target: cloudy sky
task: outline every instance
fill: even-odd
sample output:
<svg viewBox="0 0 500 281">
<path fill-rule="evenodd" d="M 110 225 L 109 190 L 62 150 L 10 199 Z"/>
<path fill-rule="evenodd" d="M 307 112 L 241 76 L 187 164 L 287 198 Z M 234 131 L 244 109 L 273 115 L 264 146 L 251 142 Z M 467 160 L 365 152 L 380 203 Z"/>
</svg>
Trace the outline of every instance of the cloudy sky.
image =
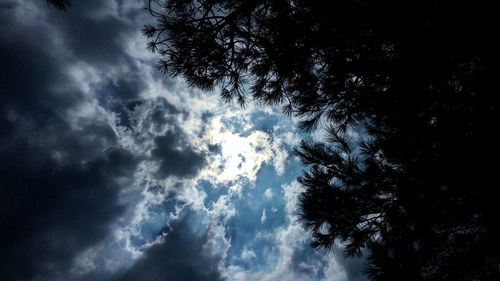
<svg viewBox="0 0 500 281">
<path fill-rule="evenodd" d="M 184 280 L 328 280 L 349 281 L 364 280 L 360 272 L 361 262 L 309 248 L 306 233 L 297 220 L 297 199 L 302 189 L 295 180 L 303 169 L 291 151 L 302 137 L 291 118 L 282 116 L 280 108 L 270 108 L 251 103 L 244 109 L 220 101 L 217 92 L 207 93 L 188 87 L 182 80 L 165 77 L 155 67 L 158 58 L 145 50 L 146 43 L 141 33 L 142 26 L 153 21 L 144 9 L 145 3 L 140 0 L 99 0 L 76 1 L 65 13 L 47 5 L 45 0 L 0 0 L 0 192 L 0 280 L 88 280 L 133 280 L 137 281 Z"/>
</svg>

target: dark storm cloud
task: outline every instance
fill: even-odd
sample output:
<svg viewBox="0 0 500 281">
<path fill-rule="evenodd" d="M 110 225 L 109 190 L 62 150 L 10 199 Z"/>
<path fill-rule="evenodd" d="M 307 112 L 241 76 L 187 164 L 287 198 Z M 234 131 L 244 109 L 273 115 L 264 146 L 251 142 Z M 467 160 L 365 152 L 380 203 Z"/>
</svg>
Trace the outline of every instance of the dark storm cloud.
<svg viewBox="0 0 500 281">
<path fill-rule="evenodd" d="M 219 257 L 214 257 L 204 251 L 203 247 L 208 238 L 206 229 L 199 229 L 201 222 L 197 214 L 191 211 L 188 211 L 183 213 L 179 219 L 171 224 L 170 230 L 162 243 L 154 246 L 145 252 L 145 256 L 125 273 L 117 278 L 117 281 L 199 281 L 211 280 L 212 281 L 223 280 L 217 269 L 217 265 L 220 259 Z"/>
<path fill-rule="evenodd" d="M 102 121 L 85 122 L 75 127 L 67 117 L 67 112 L 89 98 L 68 74 L 67 69 L 77 61 L 84 61 L 96 68 L 106 64 L 124 68 L 132 72 L 140 72 L 123 50 L 122 45 L 127 34 L 141 27 L 130 23 L 130 19 L 111 16 L 100 17 L 98 13 L 106 10 L 112 1 L 75 1 L 66 13 L 46 6 L 45 1 L 7 1 L 0 4 L 0 73 L 0 221 L 2 228 L 0 235 L 0 280 L 78 280 L 70 273 L 75 256 L 109 236 L 112 225 L 129 207 L 119 203 L 120 190 L 133 183 L 133 176 L 141 157 L 120 148 L 112 126 Z M 128 73 L 115 79 L 105 79 L 94 89 L 97 103 L 108 110 L 125 116 L 126 111 L 106 104 L 107 96 L 117 100 L 125 109 L 132 110 L 136 105 L 145 104 L 138 97 L 145 84 L 137 74 Z M 201 167 L 202 157 L 184 146 L 182 155 L 167 146 L 182 143 L 182 134 L 168 135 L 157 138 L 154 158 L 162 160 L 161 176 L 175 175 L 180 176 L 191 175 Z M 163 101 L 164 106 L 151 116 L 152 124 L 175 120 L 164 116 L 177 111 Z M 175 233 L 164 243 L 170 248 L 174 244 L 188 242 L 183 238 L 190 233 L 180 225 L 180 237 L 175 241 Z M 155 247 L 148 253 L 148 257 L 161 256 L 169 249 Z M 200 272 L 192 276 L 216 276 Z M 191 258 L 187 252 L 185 258 Z"/>
<path fill-rule="evenodd" d="M 12 10 L 2 10 L 0 16 L 0 25 L 12 27 L 5 32 L 0 33 L 0 52 L 1 56 L 0 67 L 0 84 L 1 90 L 0 103 L 2 126 L 2 135 L 13 133 L 16 128 L 21 129 L 16 122 L 23 119 L 32 122 L 33 126 L 40 127 L 49 124 L 51 119 L 57 119 L 57 109 L 73 101 L 67 96 L 73 96 L 73 93 L 68 93 L 66 97 L 58 97 L 50 91 L 51 86 L 64 79 L 64 75 L 55 63 L 56 59 L 41 48 L 34 48 L 34 46 L 49 46 L 49 39 L 42 34 L 35 33 L 25 36 L 31 31 L 29 27 L 21 25 L 14 25 L 15 19 L 10 17 Z"/>
<path fill-rule="evenodd" d="M 0 280 L 63 280 L 75 255 L 108 235 L 110 224 L 125 208 L 116 202 L 120 186 L 115 182 L 120 178 L 126 178 L 136 165 L 134 157 L 127 152 L 119 149 L 104 150 L 106 146 L 115 143 L 114 135 L 110 127 L 104 124 L 95 123 L 74 131 L 64 118 L 64 111 L 80 102 L 82 95 L 76 86 L 71 84 L 63 68 L 65 64 L 53 51 L 49 32 L 43 25 L 36 28 L 25 19 L 18 22 L 12 9 L 20 5 L 12 5 L 0 11 L 0 25 L 10 27 L 0 32 L 0 52 L 2 56 L 0 66 L 0 202 L 0 220 L 2 227 L 0 242 L 2 253 L 0 260 Z"/>
<path fill-rule="evenodd" d="M 116 64 L 126 59 L 123 46 L 127 34 L 140 28 L 130 22 L 130 18 L 123 18 L 112 16 L 102 16 L 100 15 L 114 9 L 110 6 L 113 1 L 105 1 L 73 1 L 71 8 L 66 11 L 61 16 L 61 11 L 54 9 L 48 9 L 48 14 L 49 22 L 57 27 L 58 31 L 64 39 L 67 46 L 78 60 L 83 60 L 94 65 L 109 64 Z"/>
<path fill-rule="evenodd" d="M 32 280 L 36 278 L 43 280 L 56 280 L 71 268 L 71 262 L 75 254 L 99 241 L 108 234 L 110 224 L 116 216 L 122 212 L 123 207 L 118 204 L 117 197 L 120 187 L 115 180 L 128 174 L 134 168 L 135 162 L 132 156 L 124 151 L 112 151 L 99 158 L 84 164 L 61 165 L 48 157 L 42 148 L 31 147 L 20 142 L 1 155 L 0 174 L 2 179 L 0 214 L 3 227 L 0 243 L 2 249 L 0 275 L 0 280 Z"/>
<path fill-rule="evenodd" d="M 189 148 L 185 148 L 184 140 L 180 134 L 176 132 L 167 132 L 165 135 L 156 137 L 155 140 L 156 147 L 152 152 L 153 158 L 161 160 L 161 165 L 159 171 L 160 176 L 165 177 L 171 175 L 182 177 L 193 176 L 199 171 L 199 169 L 205 165 L 205 158 L 200 154 L 194 151 Z"/>
<path fill-rule="evenodd" d="M 68 16 L 64 18 L 65 20 L 60 22 L 56 22 L 56 24 L 63 27 L 64 37 L 70 39 L 66 41 L 71 49 L 79 59 L 83 59 L 91 63 L 97 64 L 104 63 L 118 63 L 120 58 L 123 58 L 122 48 L 119 36 L 122 32 L 126 31 L 124 27 L 124 23 L 120 20 L 112 18 L 108 18 L 97 20 L 85 17 L 71 11 L 77 11 L 77 9 L 71 9 Z M 78 36 L 71 36 L 71 34 L 78 34 Z M 77 15 L 71 18 L 72 13 Z"/>
<path fill-rule="evenodd" d="M 130 72 L 120 76 L 114 81 L 108 81 L 107 86 L 106 84 L 102 92 L 106 93 L 103 98 L 108 97 L 116 97 L 124 101 L 137 99 L 142 90 L 146 88 L 146 86 L 144 82 L 138 74 L 142 71 L 136 67 L 133 67 Z"/>
<path fill-rule="evenodd" d="M 66 156 L 78 161 L 92 159 L 104 148 L 115 141 L 115 136 L 109 125 L 95 122 L 79 129 L 74 131 L 66 119 L 66 111 L 82 102 L 83 94 L 73 80 L 68 77 L 66 68 L 68 64 L 54 52 L 54 43 L 51 37 L 51 30 L 49 26 L 36 25 L 25 18 L 18 19 L 15 8 L 22 8 L 22 4 L 17 4 L 8 9 L 0 9 L 0 25 L 10 27 L 0 32 L 0 52 L 1 56 L 0 71 L 0 118 L 1 122 L 0 144 L 3 152 L 13 149 L 12 145 L 18 142 L 26 143 L 26 145 L 37 147 L 46 155 L 57 151 L 63 159 L 67 161 Z"/>
</svg>

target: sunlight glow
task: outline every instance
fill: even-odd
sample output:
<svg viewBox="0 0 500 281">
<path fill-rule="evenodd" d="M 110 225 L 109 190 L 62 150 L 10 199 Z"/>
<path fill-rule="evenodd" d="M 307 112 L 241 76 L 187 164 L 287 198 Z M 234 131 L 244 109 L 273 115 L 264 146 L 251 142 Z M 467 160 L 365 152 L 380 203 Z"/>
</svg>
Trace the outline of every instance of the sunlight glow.
<svg viewBox="0 0 500 281">
<path fill-rule="evenodd" d="M 220 119 L 216 118 L 211 125 L 211 129 L 204 136 L 201 141 L 207 144 L 220 146 L 220 150 L 216 155 L 212 155 L 209 165 L 201 174 L 202 177 L 211 179 L 217 183 L 227 183 L 242 179 L 249 181 L 250 183 L 254 183 L 258 172 L 264 162 L 271 163 L 276 166 L 275 157 L 282 154 L 279 144 L 274 143 L 272 139 L 268 133 L 261 131 L 253 131 L 247 136 L 232 132 L 224 126 Z"/>
</svg>

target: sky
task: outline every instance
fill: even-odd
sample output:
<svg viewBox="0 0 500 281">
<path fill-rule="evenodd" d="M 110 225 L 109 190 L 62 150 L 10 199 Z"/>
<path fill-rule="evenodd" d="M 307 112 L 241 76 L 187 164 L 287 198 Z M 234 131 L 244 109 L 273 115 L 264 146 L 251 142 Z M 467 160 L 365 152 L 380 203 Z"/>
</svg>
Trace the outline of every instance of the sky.
<svg viewBox="0 0 500 281">
<path fill-rule="evenodd" d="M 308 234 L 298 220 L 298 199 L 302 189 L 296 180 L 304 169 L 293 153 L 293 148 L 301 139 L 311 137 L 301 134 L 292 118 L 282 115 L 280 107 L 268 107 L 250 102 L 245 108 L 222 102 L 216 91 L 209 93 L 188 87 L 182 79 L 164 76 L 155 68 L 159 57 L 146 51 L 146 40 L 141 33 L 142 26 L 155 21 L 144 9 L 146 2 L 139 0 L 74 1 L 68 11 L 61 11 L 47 5 L 45 0 L 0 0 L 0 184 L 0 280 L 74 281 L 129 280 L 139 281 L 214 280 L 242 281 L 263 280 L 311 280 L 362 281 L 362 261 L 343 258 L 340 251 L 316 251 L 309 247 Z M 314 133 L 311 138 L 318 138 L 322 133 Z"/>
</svg>

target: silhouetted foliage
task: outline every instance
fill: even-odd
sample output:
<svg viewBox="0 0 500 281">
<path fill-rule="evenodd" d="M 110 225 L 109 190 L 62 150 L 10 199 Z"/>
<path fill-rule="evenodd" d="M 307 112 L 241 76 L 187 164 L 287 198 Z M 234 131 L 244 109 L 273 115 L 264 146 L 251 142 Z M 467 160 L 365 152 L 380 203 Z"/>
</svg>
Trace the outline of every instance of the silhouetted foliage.
<svg viewBox="0 0 500 281">
<path fill-rule="evenodd" d="M 499 19 L 495 8 L 488 3 L 447 1 L 392 1 L 248 0 L 244 1 L 214 0 L 151 0 L 149 9 L 158 22 L 145 27 L 144 33 L 150 40 L 148 48 L 163 55 L 159 67 L 162 72 L 183 77 L 192 85 L 209 91 L 220 85 L 223 99 L 236 99 L 243 104 L 248 92 L 255 99 L 266 104 L 283 104 L 284 113 L 302 117 L 301 127 L 306 131 L 313 130 L 320 120 L 328 133 L 324 143 L 303 142 L 297 152 L 308 169 L 299 180 L 305 189 L 301 198 L 302 220 L 311 231 L 314 248 L 330 248 L 341 242 L 347 256 L 366 255 L 368 276 L 375 280 L 500 280 L 500 232 L 499 223 L 500 205 L 496 192 L 500 186 L 495 163 L 500 159 L 498 134 L 494 125 L 499 118 L 498 108 L 500 48 L 497 38 Z"/>
<path fill-rule="evenodd" d="M 68 0 L 47 0 L 47 2 L 48 4 L 53 6 L 57 8 L 62 10 L 66 10 L 69 6 L 70 5 L 70 1 Z"/>
</svg>

